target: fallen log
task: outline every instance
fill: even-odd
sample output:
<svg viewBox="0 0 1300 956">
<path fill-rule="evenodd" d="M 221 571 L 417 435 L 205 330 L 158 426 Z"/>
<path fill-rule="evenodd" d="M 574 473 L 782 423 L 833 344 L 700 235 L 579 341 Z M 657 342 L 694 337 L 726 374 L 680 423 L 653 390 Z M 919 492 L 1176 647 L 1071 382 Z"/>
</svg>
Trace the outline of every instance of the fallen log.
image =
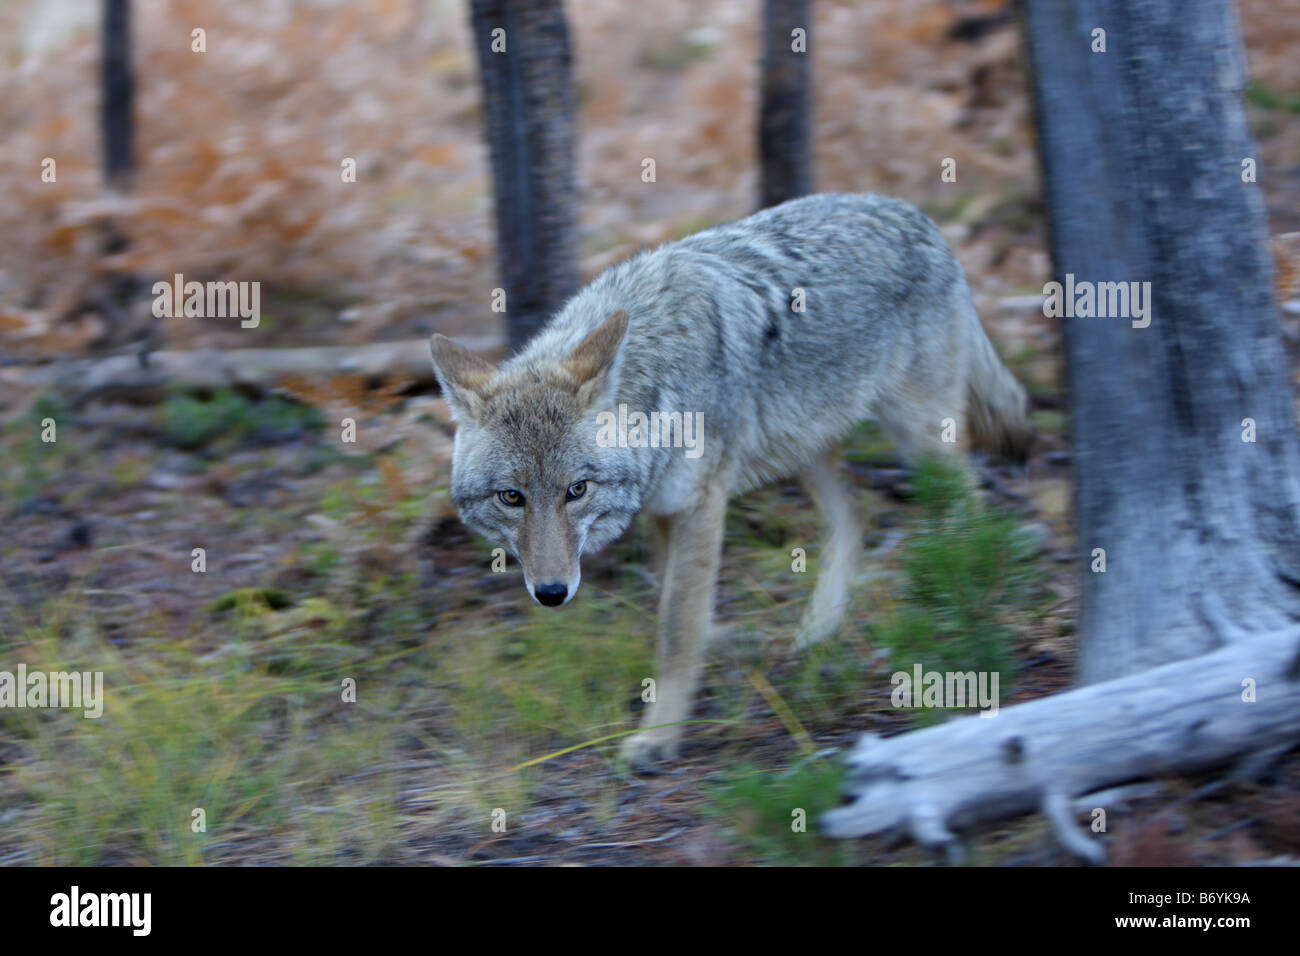
<svg viewBox="0 0 1300 956">
<path fill-rule="evenodd" d="M 1070 799 L 1122 783 L 1207 769 L 1236 761 L 1250 770 L 1300 744 L 1300 627 L 1233 644 L 1215 652 L 998 710 L 993 718 L 968 717 L 886 739 L 866 734 L 847 756 L 849 804 L 821 815 L 822 833 L 833 838 L 851 838 L 880 833 L 907 836 L 958 859 L 961 849 L 952 829 L 1040 810 L 1064 847 L 1090 863 L 1104 861 L 1103 844 L 1076 825 Z"/>
<path fill-rule="evenodd" d="M 426 339 L 418 339 L 353 346 L 328 346 L 295 348 L 203 349 L 150 352 L 145 359 L 135 354 L 121 354 L 95 359 L 81 359 L 36 366 L 13 366 L 0 368 L 0 383 L 35 390 L 51 387 L 69 397 L 75 406 L 93 399 L 106 398 L 135 402 L 155 402 L 174 389 L 201 391 L 232 387 L 268 393 L 289 378 L 321 381 L 342 375 L 363 377 L 375 384 L 396 380 L 408 381 L 411 388 L 432 387 L 436 384 Z M 459 340 L 491 361 L 502 357 L 505 342 L 496 336 Z"/>
</svg>

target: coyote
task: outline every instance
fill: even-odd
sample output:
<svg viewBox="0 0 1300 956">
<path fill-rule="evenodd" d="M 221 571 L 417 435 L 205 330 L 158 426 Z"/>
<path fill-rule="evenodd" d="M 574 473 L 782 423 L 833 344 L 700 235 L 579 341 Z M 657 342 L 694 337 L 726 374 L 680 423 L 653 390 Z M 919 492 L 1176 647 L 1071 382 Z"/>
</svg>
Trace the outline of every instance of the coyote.
<svg viewBox="0 0 1300 956">
<path fill-rule="evenodd" d="M 691 708 L 710 626 L 728 498 L 773 480 L 799 475 L 824 514 L 828 531 L 816 585 L 796 639 L 802 647 L 837 631 L 850 597 L 862 532 L 849 495 L 837 476 L 839 441 L 854 424 L 874 415 L 905 458 L 950 454 L 966 445 L 1023 460 L 1031 434 L 1024 390 L 1000 361 L 979 322 L 962 269 L 931 220 L 905 202 L 874 195 L 820 194 L 804 197 L 637 255 L 607 270 L 570 300 L 534 339 L 498 369 L 439 333 L 430 339 L 434 367 L 456 422 L 450 493 L 465 524 L 517 556 L 529 594 L 543 606 L 562 606 L 579 590 L 581 557 L 615 541 L 640 511 L 649 515 L 661 580 L 655 671 L 658 699 L 646 707 L 640 729 L 624 741 L 623 753 L 636 766 L 676 756 Z M 691 421 L 703 422 L 693 451 L 680 439 Z"/>
</svg>

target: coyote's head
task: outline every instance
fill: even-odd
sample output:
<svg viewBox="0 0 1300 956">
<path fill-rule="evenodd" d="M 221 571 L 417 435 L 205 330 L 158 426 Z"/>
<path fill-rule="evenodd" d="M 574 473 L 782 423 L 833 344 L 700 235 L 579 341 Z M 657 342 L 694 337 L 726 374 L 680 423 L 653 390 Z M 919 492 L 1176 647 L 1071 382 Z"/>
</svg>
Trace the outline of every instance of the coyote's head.
<svg viewBox="0 0 1300 956">
<path fill-rule="evenodd" d="M 500 543 L 521 562 L 527 589 L 537 602 L 551 607 L 566 603 L 579 588 L 581 555 L 603 548 L 626 529 L 639 507 L 624 453 L 597 445 L 596 414 L 615 405 L 627 317 L 619 309 L 562 358 L 523 358 L 498 369 L 440 334 L 431 336 L 433 365 L 458 424 L 453 453 L 451 493 L 464 523 L 494 543 Z"/>
</svg>

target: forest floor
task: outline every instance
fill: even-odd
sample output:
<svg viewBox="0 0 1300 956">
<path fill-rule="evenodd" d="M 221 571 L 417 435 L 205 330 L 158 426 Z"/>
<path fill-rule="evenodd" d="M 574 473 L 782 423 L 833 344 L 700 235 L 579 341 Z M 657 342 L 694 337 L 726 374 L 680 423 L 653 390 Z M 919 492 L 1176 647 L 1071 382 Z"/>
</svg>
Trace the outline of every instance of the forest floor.
<svg viewBox="0 0 1300 956">
<path fill-rule="evenodd" d="M 843 637 L 803 655 L 791 638 L 810 589 L 820 529 L 804 492 L 784 483 L 742 497 L 730 508 L 716 617 L 722 629 L 681 759 L 651 776 L 633 774 L 617 760 L 618 736 L 636 727 L 642 679 L 651 674 L 655 590 L 642 522 L 584 568 L 582 594 L 560 612 L 532 604 L 515 565 L 494 572 L 490 547 L 461 526 L 447 500 L 452 425 L 439 398 L 342 374 L 320 383 L 290 382 L 276 395 L 174 393 L 159 404 L 87 403 L 0 386 L 0 668 L 103 671 L 106 713 L 0 711 L 0 864 L 901 864 L 932 862 L 919 848 L 818 838 L 814 818 L 839 801 L 838 755 L 864 731 L 899 733 L 943 717 L 892 707 L 890 675 L 902 666 L 999 669 L 1003 706 L 1062 690 L 1071 682 L 1078 602 L 1066 401 L 1058 331 L 1032 300 L 1050 275 L 1017 30 L 989 2 L 819 4 L 817 159 L 820 188 L 890 192 L 916 202 L 939 222 L 969 272 L 985 326 L 1031 395 L 1039 441 L 1025 470 L 979 461 L 979 503 L 903 467 L 870 422 L 847 442 L 845 471 L 868 515 L 860 587 Z M 262 328 L 169 320 L 160 334 L 165 347 L 268 347 L 495 331 L 486 304 L 495 281 L 472 58 L 459 5 L 391 1 L 366 18 L 327 3 L 309 31 L 290 19 L 271 32 L 232 9 L 206 18 L 242 41 L 240 59 L 210 55 L 201 69 L 166 45 L 169 32 L 193 19 L 192 4 L 141 5 L 141 177 L 135 199 L 103 200 L 95 183 L 93 33 L 69 28 L 40 43 L 66 67 L 40 94 L 59 109 L 37 115 L 13 56 L 0 69 L 0 124 L 16 131 L 0 172 L 18 155 L 67 155 L 56 192 L 23 178 L 0 217 L 0 354 L 12 368 L 124 348 L 116 314 L 98 305 L 113 277 L 185 274 L 267 281 Z M 609 0 L 571 4 L 582 102 L 583 267 L 586 277 L 637 249 L 746 214 L 753 197 L 754 5 L 666 3 L 636 14 Z M 1300 856 L 1300 760 L 1293 754 L 1269 780 L 1207 791 L 1212 777 L 1171 781 L 1111 813 L 1106 840 L 1114 865 L 1213 865 Z M 1300 232 L 1300 65 L 1286 55 L 1300 40 L 1300 5 L 1249 0 L 1241 6 L 1254 79 L 1249 106 L 1272 233 Z M 1070 865 L 1036 816 L 971 833 L 971 864 Z M 1300 323 L 1295 254 L 1278 256 L 1287 343 L 1300 383 Z M 312 163 L 356 153 L 367 191 L 328 193 Z M 93 240 L 105 219 L 130 223 L 129 251 L 106 259 Z M 638 178 L 642 155 L 657 156 L 662 185 L 647 191 Z M 939 181 L 940 160 L 958 159 L 958 185 Z M 809 574 L 791 572 L 793 548 L 812 555 Z M 341 442 L 341 418 L 356 419 L 358 442 Z M 331 50 L 331 78 L 318 76 L 320 48 Z M 971 40 L 952 33 L 970 22 L 988 24 Z M 57 442 L 41 441 L 44 419 L 57 422 Z"/>
</svg>

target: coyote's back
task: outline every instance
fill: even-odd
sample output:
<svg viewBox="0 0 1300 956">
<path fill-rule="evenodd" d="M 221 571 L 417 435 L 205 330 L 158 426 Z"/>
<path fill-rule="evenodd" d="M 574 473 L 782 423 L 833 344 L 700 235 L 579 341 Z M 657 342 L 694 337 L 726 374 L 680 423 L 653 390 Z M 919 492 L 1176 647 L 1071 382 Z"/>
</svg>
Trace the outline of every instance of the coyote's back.
<svg viewBox="0 0 1300 956">
<path fill-rule="evenodd" d="M 793 473 L 865 416 L 876 415 L 907 457 L 954 450 L 944 431 L 949 419 L 958 441 L 1013 457 L 1023 456 L 1029 435 L 1023 390 L 998 359 L 979 322 L 960 265 L 931 220 L 904 202 L 876 195 L 820 194 L 798 199 L 639 255 L 610 269 L 577 295 L 523 354 L 507 366 L 522 366 L 564 355 L 614 311 L 626 309 L 628 324 L 619 399 L 633 409 L 677 408 L 703 411 L 707 438 L 735 461 L 739 489 Z"/>
</svg>

